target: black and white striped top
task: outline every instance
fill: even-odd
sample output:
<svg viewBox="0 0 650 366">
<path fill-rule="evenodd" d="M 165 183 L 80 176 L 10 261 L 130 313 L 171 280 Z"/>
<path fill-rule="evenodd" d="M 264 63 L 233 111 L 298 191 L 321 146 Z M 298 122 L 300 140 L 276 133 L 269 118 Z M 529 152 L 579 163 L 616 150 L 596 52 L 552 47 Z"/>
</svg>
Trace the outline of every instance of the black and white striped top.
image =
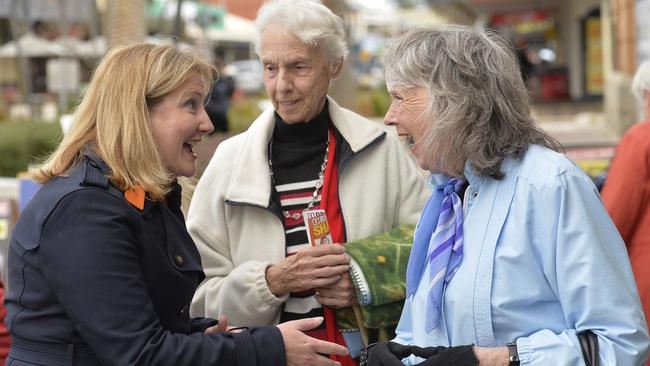
<svg viewBox="0 0 650 366">
<path fill-rule="evenodd" d="M 329 116 L 326 105 L 324 110 L 315 118 L 307 123 L 287 124 L 276 114 L 276 120 L 272 146 L 273 178 L 275 186 L 274 198 L 280 205 L 283 212 L 288 211 L 290 215 L 283 215 L 283 224 L 285 229 L 286 247 L 286 255 L 289 256 L 304 248 L 309 247 L 308 239 L 302 215 L 297 219 L 291 217 L 295 213 L 302 213 L 311 200 L 327 147 L 327 137 L 329 125 Z M 300 293 L 292 293 L 285 303 L 280 322 L 323 315 L 322 307 L 313 296 L 313 290 Z M 320 208 L 321 197 L 320 192 L 311 209 Z"/>
</svg>

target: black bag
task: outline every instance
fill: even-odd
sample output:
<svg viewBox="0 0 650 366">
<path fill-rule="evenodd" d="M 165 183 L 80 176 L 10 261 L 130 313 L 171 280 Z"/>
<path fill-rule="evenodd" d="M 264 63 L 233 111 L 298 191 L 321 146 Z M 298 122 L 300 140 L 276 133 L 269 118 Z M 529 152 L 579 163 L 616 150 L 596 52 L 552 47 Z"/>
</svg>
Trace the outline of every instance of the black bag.
<svg viewBox="0 0 650 366">
<path fill-rule="evenodd" d="M 586 330 L 578 333 L 577 334 L 582 353 L 586 366 L 599 366 L 599 360 L 598 339 L 597 335 L 590 330 Z"/>
</svg>

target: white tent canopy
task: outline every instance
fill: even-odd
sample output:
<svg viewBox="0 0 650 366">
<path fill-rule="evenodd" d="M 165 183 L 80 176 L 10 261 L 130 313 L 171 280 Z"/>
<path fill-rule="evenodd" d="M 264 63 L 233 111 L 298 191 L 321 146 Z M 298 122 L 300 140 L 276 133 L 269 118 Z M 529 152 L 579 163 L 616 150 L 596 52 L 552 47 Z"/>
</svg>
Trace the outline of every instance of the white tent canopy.
<svg viewBox="0 0 650 366">
<path fill-rule="evenodd" d="M 95 58 L 102 57 L 106 50 L 106 40 L 102 37 L 97 37 L 88 41 L 82 41 L 74 38 L 64 37 L 51 41 L 37 36 L 32 33 L 27 33 L 17 39 L 6 43 L 0 47 L 0 58 L 14 58 L 19 56 L 19 49 L 22 56 L 27 57 L 66 57 L 89 58 Z"/>
<path fill-rule="evenodd" d="M 253 22 L 245 18 L 232 14 L 227 14 L 224 19 L 224 25 L 223 29 L 206 28 L 202 28 L 194 22 L 189 22 L 186 26 L 186 32 L 188 36 L 193 39 L 201 39 L 205 37 L 208 41 L 222 41 L 246 43 L 254 43 L 256 36 L 256 30 Z"/>
</svg>

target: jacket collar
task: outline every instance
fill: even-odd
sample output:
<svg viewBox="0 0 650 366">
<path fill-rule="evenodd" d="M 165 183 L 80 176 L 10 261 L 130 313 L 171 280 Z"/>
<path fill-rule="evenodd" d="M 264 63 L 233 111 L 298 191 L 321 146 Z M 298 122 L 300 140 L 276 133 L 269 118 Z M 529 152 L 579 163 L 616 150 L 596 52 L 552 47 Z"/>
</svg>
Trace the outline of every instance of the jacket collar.
<svg viewBox="0 0 650 366">
<path fill-rule="evenodd" d="M 268 148 L 273 132 L 275 122 L 273 108 L 269 108 L 262 113 L 251 125 L 241 138 L 243 139 L 233 166 L 231 179 L 226 191 L 225 200 L 231 204 L 247 204 L 267 208 L 271 197 L 271 187 L 270 170 L 268 162 Z M 349 145 L 353 153 L 360 151 L 386 133 L 382 126 L 364 122 L 365 118 L 340 107 L 332 98 L 328 97 L 328 105 L 330 117 L 334 126 Z"/>
</svg>

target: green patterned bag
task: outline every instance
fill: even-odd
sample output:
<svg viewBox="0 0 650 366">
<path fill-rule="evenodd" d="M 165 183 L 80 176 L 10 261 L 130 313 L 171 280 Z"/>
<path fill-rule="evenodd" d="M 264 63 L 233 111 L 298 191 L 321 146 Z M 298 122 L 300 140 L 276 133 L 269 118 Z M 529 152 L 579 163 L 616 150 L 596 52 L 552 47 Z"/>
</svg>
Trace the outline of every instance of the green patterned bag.
<svg viewBox="0 0 650 366">
<path fill-rule="evenodd" d="M 351 258 L 350 273 L 357 295 L 360 309 L 355 316 L 351 309 L 342 309 L 337 311 L 337 321 L 339 328 L 343 331 L 359 330 L 360 326 L 379 329 L 381 333 L 391 334 L 399 320 L 405 297 L 405 283 L 406 269 L 412 245 L 415 225 L 402 225 L 386 232 L 346 243 L 346 251 Z"/>
</svg>

